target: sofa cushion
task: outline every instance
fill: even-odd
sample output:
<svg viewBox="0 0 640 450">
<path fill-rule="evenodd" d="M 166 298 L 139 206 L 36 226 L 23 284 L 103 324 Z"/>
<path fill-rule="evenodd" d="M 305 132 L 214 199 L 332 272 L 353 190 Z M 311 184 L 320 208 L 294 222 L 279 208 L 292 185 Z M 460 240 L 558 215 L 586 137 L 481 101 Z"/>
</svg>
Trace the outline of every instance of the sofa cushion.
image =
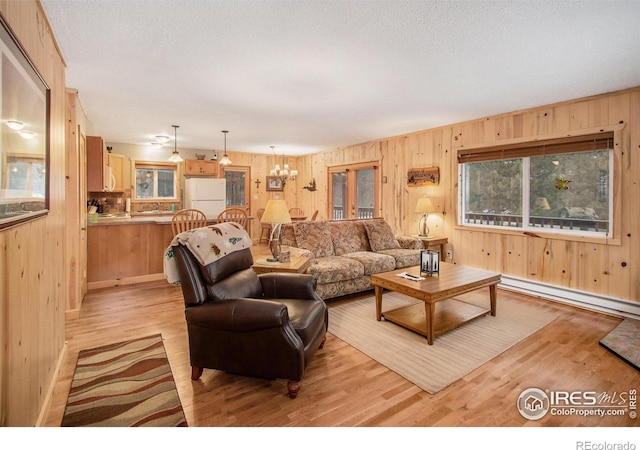
<svg viewBox="0 0 640 450">
<path fill-rule="evenodd" d="M 361 264 L 363 265 L 365 275 L 369 275 L 396 270 L 396 261 L 394 257 L 390 255 L 386 255 L 382 253 L 377 253 L 369 251 L 363 251 L 361 252 L 356 252 L 343 255 L 345 257 L 357 260 Z"/>
<path fill-rule="evenodd" d="M 364 276 L 364 267 L 357 260 L 348 258 L 341 256 L 331 256 L 329 257 L 317 258 L 309 267 L 307 273 L 312 274 L 316 279 L 318 284 L 347 281 Z"/>
<path fill-rule="evenodd" d="M 407 267 L 416 266 L 420 264 L 420 254 L 421 250 L 415 249 L 389 249 L 378 252 L 390 256 L 392 256 L 395 260 L 395 269 L 399 269 Z"/>
<path fill-rule="evenodd" d="M 396 236 L 396 239 L 399 244 L 401 248 L 408 249 L 423 249 L 424 247 L 421 239 L 411 236 L 403 236 L 399 235 L 401 236 Z"/>
<path fill-rule="evenodd" d="M 329 299 L 355 293 L 373 289 L 371 282 L 371 277 L 367 276 L 364 276 L 350 280 L 339 282 L 319 284 L 317 287 L 316 292 L 322 299 Z"/>
<path fill-rule="evenodd" d="M 376 220 L 364 222 L 364 226 L 367 232 L 371 249 L 374 251 L 378 251 L 397 248 L 401 248 L 400 247 L 390 226 L 383 220 Z"/>
<path fill-rule="evenodd" d="M 294 226 L 294 232 L 296 237 L 297 247 L 309 250 L 317 257 L 333 256 L 334 252 L 330 229 L 328 222 L 297 222 L 293 224 Z"/>
<path fill-rule="evenodd" d="M 338 221 L 329 223 L 334 250 L 334 254 L 338 256 L 350 253 L 368 250 L 365 245 L 368 241 L 366 231 L 361 223 L 350 221 L 346 222 L 342 221 Z"/>
<path fill-rule="evenodd" d="M 282 224 L 281 227 L 281 235 L 280 233 L 281 244 L 284 246 L 297 247 L 296 237 L 294 231 L 293 224 Z"/>
</svg>

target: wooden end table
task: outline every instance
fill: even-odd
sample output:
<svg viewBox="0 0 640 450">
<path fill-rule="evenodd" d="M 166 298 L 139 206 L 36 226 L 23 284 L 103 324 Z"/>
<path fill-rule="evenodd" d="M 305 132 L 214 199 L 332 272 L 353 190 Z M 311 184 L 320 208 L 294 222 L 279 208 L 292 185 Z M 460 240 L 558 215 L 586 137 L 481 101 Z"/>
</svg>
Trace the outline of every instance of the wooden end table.
<svg viewBox="0 0 640 450">
<path fill-rule="evenodd" d="M 445 246 L 448 242 L 448 238 L 440 236 L 431 236 L 433 235 L 427 236 L 413 235 L 411 236 L 421 240 L 425 249 L 427 249 L 438 246 L 440 255 L 440 261 L 446 261 Z"/>
<path fill-rule="evenodd" d="M 424 275 L 425 280 L 419 281 L 410 280 L 396 275 L 403 272 L 420 277 L 419 266 L 373 275 L 371 281 L 375 288 L 376 306 L 376 318 L 379 322 L 383 318 L 422 335 L 426 337 L 431 346 L 436 336 L 440 335 L 476 318 L 487 314 L 496 315 L 497 285 L 501 279 L 501 274 L 476 269 L 447 263 L 441 261 L 439 274 L 430 277 Z M 422 301 L 422 302 L 382 312 L 382 296 L 384 289 L 404 294 Z M 485 308 L 453 298 L 456 296 L 488 286 L 490 291 L 490 308 Z"/>
<path fill-rule="evenodd" d="M 258 256 L 254 259 L 254 263 L 252 267 L 256 273 L 261 274 L 261 273 L 278 272 L 303 273 L 306 271 L 310 264 L 310 259 L 306 257 L 291 256 L 289 263 L 270 262 L 266 259 L 272 256 Z"/>
</svg>

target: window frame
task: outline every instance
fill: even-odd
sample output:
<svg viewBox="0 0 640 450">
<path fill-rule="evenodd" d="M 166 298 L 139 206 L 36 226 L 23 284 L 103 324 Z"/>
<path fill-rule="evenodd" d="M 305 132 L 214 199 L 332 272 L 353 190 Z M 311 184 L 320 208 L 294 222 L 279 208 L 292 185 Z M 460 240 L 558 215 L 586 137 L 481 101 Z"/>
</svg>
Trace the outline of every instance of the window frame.
<svg viewBox="0 0 640 450">
<path fill-rule="evenodd" d="M 132 181 L 132 203 L 157 202 L 176 202 L 180 201 L 180 163 L 156 161 L 146 161 L 134 160 L 131 165 Z M 174 171 L 174 197 L 168 197 L 136 198 L 137 191 L 136 176 L 136 169 L 152 169 L 154 172 L 154 178 L 156 181 L 156 190 L 157 188 L 157 171 L 170 169 Z"/>
<path fill-rule="evenodd" d="M 582 242 L 605 243 L 609 245 L 621 245 L 621 165 L 623 150 L 623 129 L 626 124 L 622 123 L 616 126 L 593 128 L 566 133 L 533 137 L 512 139 L 492 145 L 484 145 L 461 147 L 457 150 L 456 163 L 452 165 L 453 178 L 457 180 L 455 187 L 455 203 L 456 230 L 538 237 Z M 527 227 L 520 228 L 489 225 L 476 225 L 463 223 L 461 215 L 463 210 L 463 164 L 470 161 L 465 161 L 461 155 L 477 154 L 476 155 L 504 152 L 507 156 L 503 159 L 516 158 L 523 158 L 523 154 L 527 148 L 539 147 L 555 143 L 568 143 L 582 141 L 597 135 L 608 134 L 612 134 L 613 147 L 610 165 L 609 181 L 610 195 L 610 224 L 608 233 L 597 235 L 593 233 L 586 234 L 582 231 L 561 231 L 556 229 Z M 529 176 L 527 167 L 527 174 L 524 178 Z"/>
</svg>

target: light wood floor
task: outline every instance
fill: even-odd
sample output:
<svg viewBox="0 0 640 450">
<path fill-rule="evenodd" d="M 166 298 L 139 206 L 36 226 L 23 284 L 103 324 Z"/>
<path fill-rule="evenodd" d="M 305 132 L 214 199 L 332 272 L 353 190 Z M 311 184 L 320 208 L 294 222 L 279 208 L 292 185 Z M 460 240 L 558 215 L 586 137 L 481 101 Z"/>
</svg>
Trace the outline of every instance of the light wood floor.
<svg viewBox="0 0 640 450">
<path fill-rule="evenodd" d="M 181 289 L 160 281 L 92 291 L 85 298 L 79 318 L 67 323 L 68 353 L 55 389 L 52 406 L 45 424 L 59 427 L 79 350 L 161 332 L 188 424 L 192 427 L 217 426 L 514 426 L 638 426 L 638 419 L 615 417 L 547 416 L 536 422 L 525 420 L 516 409 L 516 399 L 524 389 L 531 387 L 554 390 L 586 390 L 619 394 L 640 386 L 640 373 L 597 343 L 619 323 L 620 319 L 502 290 L 498 290 L 498 301 L 520 302 L 557 312 L 559 316 L 554 322 L 435 395 L 430 395 L 329 333 L 325 346 L 307 367 L 298 399 L 287 398 L 286 380 L 265 380 L 231 375 L 213 370 L 205 370 L 201 380 L 191 382 L 186 330 Z"/>
</svg>

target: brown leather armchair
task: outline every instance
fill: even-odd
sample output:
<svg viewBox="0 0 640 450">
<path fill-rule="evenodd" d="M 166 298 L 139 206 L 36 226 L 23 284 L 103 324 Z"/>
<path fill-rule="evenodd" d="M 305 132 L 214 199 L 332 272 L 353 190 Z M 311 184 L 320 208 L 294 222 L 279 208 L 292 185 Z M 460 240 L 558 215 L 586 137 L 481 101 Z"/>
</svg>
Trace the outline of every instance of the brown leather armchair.
<svg viewBox="0 0 640 450">
<path fill-rule="evenodd" d="M 326 304 L 315 292 L 315 280 L 312 275 L 285 273 L 270 273 L 257 275 L 252 268 L 253 258 L 249 248 L 231 253 L 204 267 L 183 244 L 173 247 L 185 303 L 185 310 L 188 332 L 192 380 L 199 379 L 205 367 L 241 375 L 272 379 L 281 378 L 289 380 L 287 385 L 289 396 L 295 398 L 299 390 L 304 370 L 316 351 L 324 345 L 328 323 L 328 312 Z"/>
</svg>

